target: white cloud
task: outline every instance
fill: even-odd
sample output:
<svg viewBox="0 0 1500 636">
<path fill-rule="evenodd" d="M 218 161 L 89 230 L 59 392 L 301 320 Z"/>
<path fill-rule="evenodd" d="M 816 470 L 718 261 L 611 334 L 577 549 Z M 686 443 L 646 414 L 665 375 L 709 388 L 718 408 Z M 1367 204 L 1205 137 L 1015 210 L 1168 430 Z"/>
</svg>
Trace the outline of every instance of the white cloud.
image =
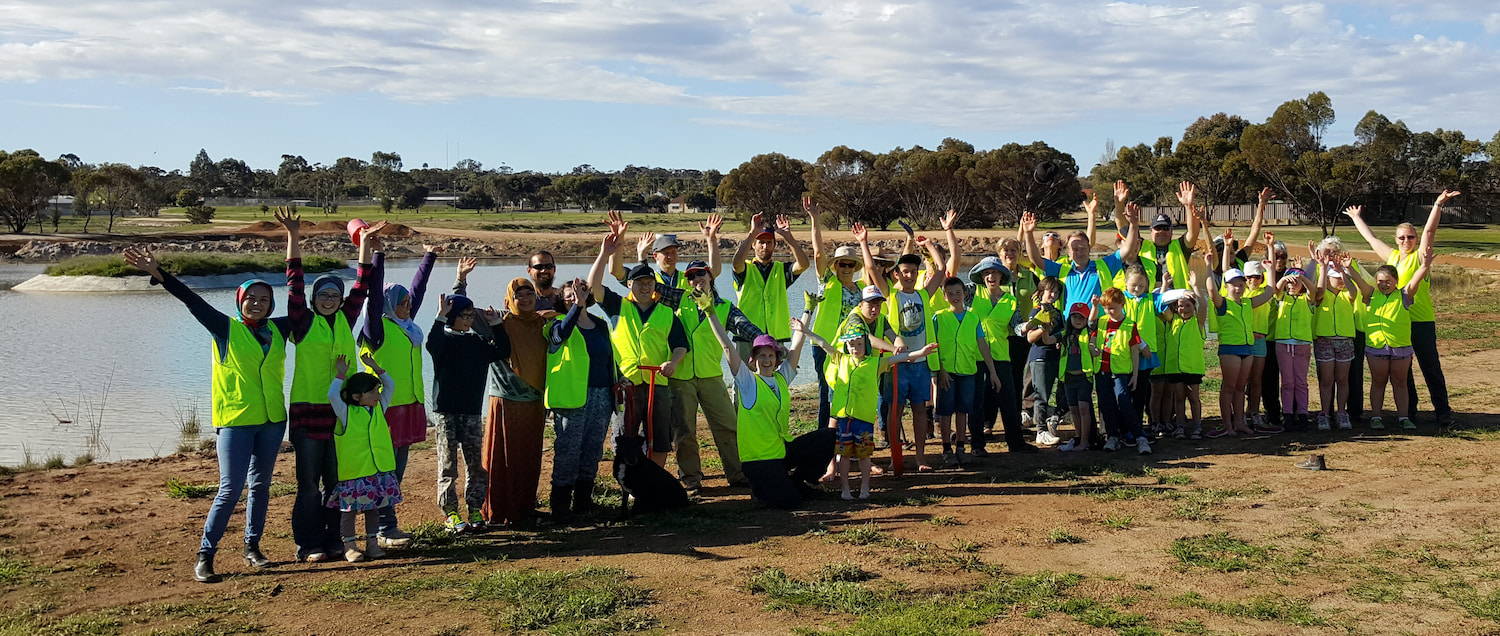
<svg viewBox="0 0 1500 636">
<path fill-rule="evenodd" d="M 118 110 L 119 106 L 76 103 L 40 102 L 10 100 L 9 103 L 26 106 L 45 108 L 67 109 L 74 110 Z"/>
<path fill-rule="evenodd" d="M 1393 117 L 1432 114 L 1485 117 L 1476 105 L 1495 103 L 1500 93 L 1493 80 L 1500 56 L 1485 44 L 1444 36 L 1415 38 L 1416 28 L 1386 39 L 1362 35 L 1338 19 L 1338 5 L 1217 0 L 1136 2 L 1089 0 L 1065 5 L 1024 0 L 997 3 L 925 0 L 898 3 L 810 0 L 804 3 L 640 0 L 583 0 L 481 5 L 452 1 L 414 5 L 386 1 L 307 5 L 280 0 L 203 3 L 180 0 L 136 2 L 12 0 L 0 4 L 0 82 L 95 78 L 140 82 L 295 103 L 311 103 L 326 95 L 372 92 L 405 102 L 436 102 L 486 96 L 656 104 L 722 110 L 726 117 L 704 119 L 716 125 L 762 126 L 756 115 L 833 117 L 870 122 L 896 121 L 971 129 L 1054 127 L 1107 112 L 1152 115 L 1175 111 L 1265 113 L 1282 101 L 1322 89 L 1348 108 L 1389 108 Z M 1423 25 L 1424 16 L 1475 15 L 1489 33 L 1500 32 L 1500 14 L 1472 0 L 1418 4 L 1391 0 L 1380 4 L 1396 24 Z"/>
</svg>

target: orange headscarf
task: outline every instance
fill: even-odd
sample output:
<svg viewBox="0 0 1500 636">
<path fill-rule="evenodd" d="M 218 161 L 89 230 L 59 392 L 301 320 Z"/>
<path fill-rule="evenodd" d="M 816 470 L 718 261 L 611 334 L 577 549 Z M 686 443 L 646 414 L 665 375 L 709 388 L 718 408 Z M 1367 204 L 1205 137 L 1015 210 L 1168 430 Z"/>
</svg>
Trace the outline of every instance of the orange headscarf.
<svg viewBox="0 0 1500 636">
<path fill-rule="evenodd" d="M 521 289 L 536 290 L 529 278 L 514 278 L 508 286 L 504 302 L 508 311 L 502 323 L 511 344 L 510 364 L 515 373 L 536 389 L 541 390 L 545 383 L 546 369 L 547 343 L 544 331 L 546 321 L 536 310 L 521 313 L 516 306 L 515 293 Z"/>
</svg>

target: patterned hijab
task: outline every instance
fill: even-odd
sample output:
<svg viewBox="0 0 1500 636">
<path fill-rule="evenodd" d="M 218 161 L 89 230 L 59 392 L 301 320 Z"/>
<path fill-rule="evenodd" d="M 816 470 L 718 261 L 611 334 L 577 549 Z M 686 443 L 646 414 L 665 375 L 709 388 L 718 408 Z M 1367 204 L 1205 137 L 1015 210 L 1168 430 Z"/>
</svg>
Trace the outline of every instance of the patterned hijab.
<svg viewBox="0 0 1500 636">
<path fill-rule="evenodd" d="M 403 330 L 413 346 L 420 348 L 423 343 L 424 334 L 420 327 L 412 320 L 398 318 L 395 312 L 399 303 L 410 296 L 410 292 L 402 284 L 388 283 L 383 286 L 384 303 L 383 312 L 384 317 L 395 323 Z"/>
</svg>

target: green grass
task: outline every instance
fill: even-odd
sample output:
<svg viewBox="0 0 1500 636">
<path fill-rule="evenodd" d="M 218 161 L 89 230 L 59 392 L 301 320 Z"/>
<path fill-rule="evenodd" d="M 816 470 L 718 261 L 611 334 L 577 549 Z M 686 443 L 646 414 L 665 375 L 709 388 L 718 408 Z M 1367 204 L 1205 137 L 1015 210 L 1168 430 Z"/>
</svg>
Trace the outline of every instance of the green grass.
<svg viewBox="0 0 1500 636">
<path fill-rule="evenodd" d="M 264 252 L 260 253 L 165 253 L 157 255 L 162 270 L 177 276 L 225 275 L 252 272 L 276 272 L 285 270 L 285 259 L 282 253 Z M 46 268 L 45 273 L 54 276 L 78 276 L 87 275 L 107 277 L 146 276 L 145 273 L 126 264 L 121 255 L 86 255 L 69 258 Z M 317 255 L 305 255 L 302 259 L 304 272 L 316 273 L 342 269 L 348 266 L 345 260 Z"/>
<path fill-rule="evenodd" d="M 410 571 L 399 575 L 357 580 L 345 580 L 319 585 L 310 589 L 309 593 L 324 600 L 342 602 L 372 602 L 386 600 L 411 600 L 416 593 L 437 590 L 456 589 L 466 584 L 463 580 L 451 577 L 439 576 L 415 576 Z"/>
<path fill-rule="evenodd" d="M 1473 617 L 1500 623 L 1500 589 L 1493 590 L 1486 594 L 1480 593 L 1471 584 L 1461 581 L 1452 581 L 1432 586 L 1435 591 L 1457 604 Z"/>
<path fill-rule="evenodd" d="M 928 518 L 927 523 L 934 526 L 953 526 L 962 525 L 962 522 L 957 519 L 956 517 L 948 515 L 942 515 Z"/>
<path fill-rule="evenodd" d="M 29 579 L 32 568 L 31 564 L 24 560 L 6 556 L 0 556 L 0 585 L 15 585 L 25 582 Z"/>
<path fill-rule="evenodd" d="M 41 604 L 0 614 L 0 636 L 101 636 L 118 634 L 123 623 L 109 611 L 76 614 L 63 617 L 54 616 L 50 614 L 57 609 L 55 605 Z"/>
<path fill-rule="evenodd" d="M 507 632 L 544 630 L 553 634 L 604 634 L 646 630 L 656 627 L 656 621 L 640 610 L 653 602 L 651 590 L 636 586 L 629 582 L 633 577 L 623 569 L 591 566 L 568 572 L 529 570 L 513 570 L 494 573 L 473 581 L 462 598 L 466 601 L 499 602 L 504 607 L 494 621 L 494 630 Z"/>
<path fill-rule="evenodd" d="M 169 497 L 180 499 L 192 499 L 205 498 L 216 493 L 218 489 L 218 483 L 209 483 L 193 484 L 185 482 L 176 477 L 170 477 L 166 484 Z"/>
<path fill-rule="evenodd" d="M 766 595 L 768 609 L 816 608 L 824 611 L 860 614 L 893 602 L 894 593 L 888 590 L 878 591 L 863 585 L 859 581 L 814 579 L 805 581 L 790 577 L 784 570 L 777 568 L 766 568 L 751 575 L 743 587 L 749 593 Z"/>
<path fill-rule="evenodd" d="M 1048 541 L 1053 544 L 1076 544 L 1085 543 L 1084 539 L 1060 527 L 1049 530 Z"/>
<path fill-rule="evenodd" d="M 827 542 L 833 543 L 864 546 L 869 545 L 880 545 L 889 542 L 890 538 L 886 536 L 874 522 L 848 528 L 836 533 L 828 534 Z"/>
<path fill-rule="evenodd" d="M 1243 571 L 1256 569 L 1262 566 L 1270 559 L 1270 548 L 1255 545 L 1221 532 L 1216 534 L 1177 538 L 1167 550 L 1183 567 L 1198 567 L 1223 572 Z"/>
<path fill-rule="evenodd" d="M 1129 529 L 1134 520 L 1134 516 L 1112 515 L 1098 522 L 1102 526 L 1109 528 L 1120 530 Z"/>
<path fill-rule="evenodd" d="M 1399 601 L 1402 597 L 1402 592 L 1400 586 L 1374 584 L 1370 583 L 1359 583 L 1347 589 L 1346 593 L 1350 598 L 1361 601 L 1373 603 L 1393 603 Z"/>
<path fill-rule="evenodd" d="M 1184 474 L 1174 474 L 1170 475 L 1157 475 L 1157 483 L 1164 485 L 1189 485 L 1195 482 L 1191 476 Z"/>
<path fill-rule="evenodd" d="M 1259 596 L 1245 603 L 1212 601 L 1195 592 L 1189 592 L 1173 599 L 1174 603 L 1182 606 L 1202 609 L 1226 616 L 1272 622 L 1284 623 L 1296 626 L 1308 627 L 1329 625 L 1329 621 L 1312 610 L 1309 601 L 1301 599 L 1293 599 L 1277 596 Z"/>
</svg>

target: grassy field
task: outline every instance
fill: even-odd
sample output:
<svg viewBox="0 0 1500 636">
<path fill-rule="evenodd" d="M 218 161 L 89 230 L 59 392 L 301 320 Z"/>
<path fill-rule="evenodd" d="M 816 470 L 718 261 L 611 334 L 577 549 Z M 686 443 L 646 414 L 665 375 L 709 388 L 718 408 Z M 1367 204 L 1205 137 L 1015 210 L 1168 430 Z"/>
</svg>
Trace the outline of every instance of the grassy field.
<svg viewBox="0 0 1500 636">
<path fill-rule="evenodd" d="M 198 253 L 164 253 L 157 256 L 162 268 L 169 273 L 180 276 L 222 275 L 249 272 L 278 271 L 285 269 L 284 256 L 278 253 L 213 254 Z M 47 267 L 45 274 L 56 276 L 81 276 L 86 275 L 110 277 L 143 276 L 147 274 L 126 264 L 122 256 L 99 256 L 90 255 L 73 257 Z M 304 272 L 315 273 L 341 269 L 348 265 L 344 260 L 316 255 L 307 255 L 302 258 Z"/>
</svg>

